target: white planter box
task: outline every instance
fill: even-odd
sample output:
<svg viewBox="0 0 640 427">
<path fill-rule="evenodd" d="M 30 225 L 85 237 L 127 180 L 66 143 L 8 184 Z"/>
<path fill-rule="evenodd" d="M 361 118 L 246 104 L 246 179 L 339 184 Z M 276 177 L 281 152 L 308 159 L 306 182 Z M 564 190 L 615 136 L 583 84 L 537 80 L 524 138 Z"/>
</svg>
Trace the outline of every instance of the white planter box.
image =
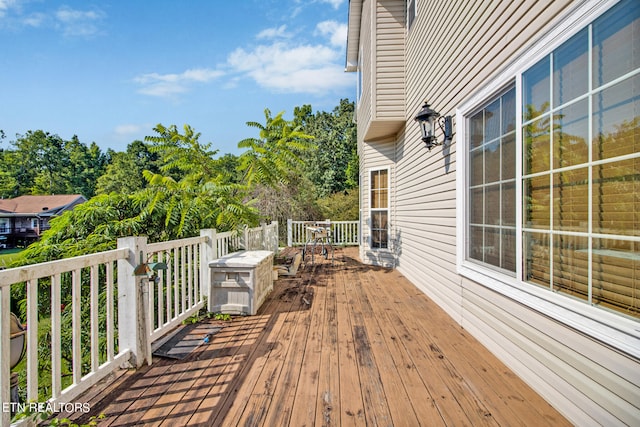
<svg viewBox="0 0 640 427">
<path fill-rule="evenodd" d="M 242 314 L 255 315 L 267 296 L 273 290 L 273 281 L 272 268 L 274 255 L 272 251 L 257 250 L 237 252 L 230 254 L 210 262 L 209 266 L 212 270 L 208 307 L 209 312 L 218 312 L 230 314 Z"/>
</svg>

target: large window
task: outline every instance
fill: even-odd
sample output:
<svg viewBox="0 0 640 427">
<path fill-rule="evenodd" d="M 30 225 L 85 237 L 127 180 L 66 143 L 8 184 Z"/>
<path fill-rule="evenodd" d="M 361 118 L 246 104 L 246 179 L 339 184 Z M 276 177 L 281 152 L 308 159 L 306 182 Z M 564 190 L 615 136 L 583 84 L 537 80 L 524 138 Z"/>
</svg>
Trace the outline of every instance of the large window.
<svg viewBox="0 0 640 427">
<path fill-rule="evenodd" d="M 468 157 L 467 178 L 467 260 L 515 275 L 523 281 L 634 317 L 640 317 L 640 2 L 629 0 L 617 4 L 516 77 L 522 96 L 517 98 L 514 87 L 500 93 L 465 115 Z M 515 154 L 517 144 L 521 155 L 519 165 Z M 517 251 L 517 235 L 522 243 Z M 515 120 L 518 109 L 522 117 Z M 518 219 L 519 205 L 523 214 Z"/>
<path fill-rule="evenodd" d="M 371 183 L 370 202 L 371 209 L 370 213 L 371 223 L 371 248 L 377 249 L 388 248 L 388 233 L 389 203 L 389 169 L 371 171 Z"/>
</svg>

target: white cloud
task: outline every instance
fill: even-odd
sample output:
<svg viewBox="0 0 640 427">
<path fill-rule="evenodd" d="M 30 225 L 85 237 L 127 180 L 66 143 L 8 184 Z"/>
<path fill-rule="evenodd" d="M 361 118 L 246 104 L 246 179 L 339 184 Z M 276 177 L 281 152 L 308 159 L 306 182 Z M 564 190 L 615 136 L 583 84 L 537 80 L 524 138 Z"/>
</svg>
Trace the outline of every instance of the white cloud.
<svg viewBox="0 0 640 427">
<path fill-rule="evenodd" d="M 327 3 L 333 6 L 334 9 L 338 9 L 342 4 L 346 0 L 320 0 L 322 4 L 323 3 Z"/>
<path fill-rule="evenodd" d="M 86 37 L 93 36 L 99 33 L 101 29 L 100 24 L 106 18 L 106 14 L 102 11 L 98 9 L 82 10 L 72 8 L 68 6 L 61 6 L 56 11 L 42 12 L 26 12 L 23 10 L 30 0 L 0 0 L 0 18 L 4 22 L 0 22 L 7 28 L 17 29 L 22 27 L 41 28 L 49 28 L 60 32 L 69 37 Z"/>
<path fill-rule="evenodd" d="M 286 25 L 282 25 L 279 27 L 266 29 L 257 34 L 256 39 L 265 39 L 286 38 L 290 38 L 292 35 L 286 31 Z"/>
<path fill-rule="evenodd" d="M 4 17 L 9 10 L 14 8 L 18 6 L 18 1 L 16 0 L 0 0 L 0 18 Z"/>
<path fill-rule="evenodd" d="M 282 92 L 305 93 L 323 93 L 341 89 L 352 85 L 352 79 L 346 74 L 338 63 L 341 58 L 341 52 L 322 45 L 309 45 L 289 46 L 281 42 L 277 42 L 271 45 L 261 45 L 250 51 L 238 48 L 228 56 L 228 63 L 234 70 L 252 78 L 261 86 Z"/>
<path fill-rule="evenodd" d="M 330 41 L 332 45 L 341 47 L 346 46 L 346 43 L 348 27 L 346 24 L 329 20 L 331 21 L 325 21 L 318 23 L 316 27 L 316 31 L 323 36 L 327 37 Z"/>
<path fill-rule="evenodd" d="M 94 35 L 99 32 L 99 21 L 105 18 L 105 14 L 101 11 L 97 10 L 90 10 L 86 11 L 74 9 L 67 6 L 62 6 L 55 12 L 54 16 L 56 23 L 56 27 L 62 30 L 63 34 L 67 36 L 80 36 L 85 37 Z"/>
<path fill-rule="evenodd" d="M 134 135 L 139 133 L 148 127 L 147 125 L 127 124 L 117 125 L 114 130 L 117 136 L 127 136 Z"/>
<path fill-rule="evenodd" d="M 184 93 L 189 91 L 192 83 L 207 83 L 220 77 L 224 74 L 222 71 L 204 68 L 188 69 L 180 74 L 163 74 L 153 73 L 145 74 L 135 77 L 134 81 L 142 86 L 138 91 L 139 93 L 152 96 L 163 97 L 169 97 Z"/>
<path fill-rule="evenodd" d="M 34 13 L 22 19 L 22 24 L 31 27 L 37 28 L 43 26 L 47 21 L 47 17 L 45 14 L 41 13 Z"/>
</svg>

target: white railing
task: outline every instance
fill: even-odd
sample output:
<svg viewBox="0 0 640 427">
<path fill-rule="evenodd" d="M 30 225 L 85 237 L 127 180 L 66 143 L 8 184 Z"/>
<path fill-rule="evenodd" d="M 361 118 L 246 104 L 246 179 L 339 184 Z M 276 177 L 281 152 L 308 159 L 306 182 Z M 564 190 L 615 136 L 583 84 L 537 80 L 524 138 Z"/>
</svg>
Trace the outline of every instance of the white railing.
<svg viewBox="0 0 640 427">
<path fill-rule="evenodd" d="M 115 280 L 117 273 L 116 265 L 127 259 L 130 250 L 123 248 L 111 251 L 0 271 L 0 392 L 3 405 L 0 415 L 0 425 L 9 425 L 10 414 L 4 404 L 10 401 L 10 331 L 9 326 L 11 285 L 24 286 L 26 290 L 27 351 L 26 356 L 26 400 L 39 401 L 39 361 L 44 356 L 39 354 L 39 347 L 50 347 L 50 360 L 42 360 L 43 364 L 51 363 L 49 399 L 52 403 L 72 400 L 128 359 L 131 350 L 116 339 L 117 311 L 116 294 L 120 292 Z M 65 359 L 71 362 L 64 372 L 62 366 L 63 345 L 72 350 L 65 352 Z M 39 334 L 50 337 L 49 345 L 39 342 Z M 38 312 L 40 302 L 40 310 L 49 308 L 49 319 Z M 63 315 L 63 287 L 67 296 Z M 88 319 L 89 327 L 82 328 L 82 319 Z M 42 305 L 42 300 L 49 296 L 46 307 Z M 46 326 L 49 320 L 50 327 L 44 331 L 42 325 Z"/>
<path fill-rule="evenodd" d="M 309 237 L 307 230 L 307 226 L 314 226 L 319 223 L 324 224 L 330 224 L 332 240 L 333 245 L 344 246 L 359 245 L 360 232 L 359 225 L 359 221 L 332 221 L 328 220 L 316 221 L 296 221 L 289 219 L 287 222 L 287 246 L 301 246 L 305 244 Z"/>
<path fill-rule="evenodd" d="M 119 239 L 116 250 L 0 271 L 0 426 L 9 426 L 11 414 L 3 409 L 10 407 L 10 320 L 12 287 L 26 287 L 27 350 L 26 355 L 26 383 L 21 385 L 28 402 L 46 400 L 51 403 L 70 402 L 119 367 L 136 367 L 152 363 L 151 344 L 203 307 L 211 275 L 207 262 L 239 249 L 258 249 L 277 250 L 277 222 L 252 229 L 245 228 L 239 232 L 218 233 L 214 230 L 202 230 L 199 237 L 148 244 L 146 237 L 130 237 Z M 38 363 L 51 366 L 50 384 L 39 384 Z M 140 265 L 149 267 L 148 274 L 141 275 Z M 41 353 L 49 346 L 51 355 Z"/>
</svg>

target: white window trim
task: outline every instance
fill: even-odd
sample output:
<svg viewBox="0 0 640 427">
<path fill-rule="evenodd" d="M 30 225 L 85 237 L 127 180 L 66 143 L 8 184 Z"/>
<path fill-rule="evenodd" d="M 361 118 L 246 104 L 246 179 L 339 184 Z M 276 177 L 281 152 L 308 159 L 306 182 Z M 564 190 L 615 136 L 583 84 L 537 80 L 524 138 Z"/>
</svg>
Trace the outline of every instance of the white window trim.
<svg viewBox="0 0 640 427">
<path fill-rule="evenodd" d="M 360 106 L 363 92 L 363 67 L 362 63 L 363 61 L 363 50 L 361 45 L 359 51 L 357 68 L 356 73 L 357 73 L 356 84 L 356 106 L 358 107 Z M 356 112 L 357 115 L 357 109 Z"/>
<path fill-rule="evenodd" d="M 640 322 L 622 315 L 607 311 L 522 281 L 522 200 L 522 185 L 516 185 L 516 277 L 512 277 L 485 266 L 466 260 L 469 238 L 467 234 L 468 214 L 467 176 L 469 159 L 467 140 L 466 117 L 515 81 L 516 95 L 516 129 L 522 128 L 521 74 L 615 4 L 618 0 L 602 0 L 597 2 L 585 2 L 570 10 L 558 20 L 558 24 L 516 58 L 476 93 L 456 109 L 456 134 L 462 136 L 458 141 L 458 166 L 456 172 L 456 183 L 457 273 L 568 326 L 635 357 L 640 357 Z M 516 132 L 516 159 L 522 158 L 522 132 Z M 516 167 L 517 181 L 522 178 L 522 162 L 517 160 Z"/>
<path fill-rule="evenodd" d="M 367 238 L 369 250 L 384 253 L 392 253 L 391 224 L 391 170 L 390 166 L 381 167 L 369 168 L 368 173 L 369 186 L 368 187 L 368 225 L 369 234 Z M 382 211 L 384 209 L 372 209 L 371 193 L 373 184 L 371 178 L 372 172 L 387 170 L 387 248 L 374 248 L 372 245 L 372 239 L 373 235 L 372 230 L 372 210 Z"/>
</svg>

